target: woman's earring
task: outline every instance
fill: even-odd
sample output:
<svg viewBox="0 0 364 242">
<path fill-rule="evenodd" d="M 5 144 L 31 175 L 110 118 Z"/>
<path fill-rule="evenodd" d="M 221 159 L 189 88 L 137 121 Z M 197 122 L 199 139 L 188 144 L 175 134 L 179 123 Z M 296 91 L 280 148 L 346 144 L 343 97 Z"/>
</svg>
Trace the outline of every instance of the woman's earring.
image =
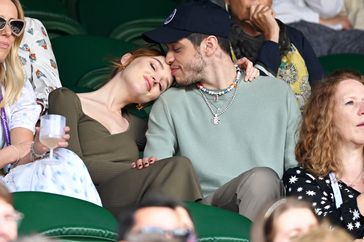
<svg viewBox="0 0 364 242">
<path fill-rule="evenodd" d="M 228 12 L 229 12 L 229 6 L 227 2 L 228 1 L 224 1 L 225 10 Z"/>
<path fill-rule="evenodd" d="M 137 110 L 142 110 L 144 107 L 144 105 L 142 104 L 137 104 L 136 106 Z"/>
</svg>

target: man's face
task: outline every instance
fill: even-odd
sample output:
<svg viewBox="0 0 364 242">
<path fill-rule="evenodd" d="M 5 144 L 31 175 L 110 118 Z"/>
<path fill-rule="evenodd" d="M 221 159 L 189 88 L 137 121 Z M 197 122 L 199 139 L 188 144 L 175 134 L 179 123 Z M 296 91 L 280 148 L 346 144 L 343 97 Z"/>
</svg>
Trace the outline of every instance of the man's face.
<svg viewBox="0 0 364 242">
<path fill-rule="evenodd" d="M 206 65 L 205 61 L 200 51 L 200 48 L 193 45 L 190 40 L 184 38 L 178 41 L 167 45 L 168 47 L 168 51 L 166 57 L 166 61 L 171 67 L 171 73 L 175 77 L 177 84 L 185 86 L 190 85 L 202 80 L 204 77 L 204 69 Z"/>
<path fill-rule="evenodd" d="M 193 224 L 190 218 L 184 208 L 179 208 L 174 209 L 166 207 L 145 207 L 137 210 L 134 216 L 134 224 L 129 234 L 127 241 L 154 241 L 152 238 L 158 239 L 158 241 L 192 241 L 187 237 L 183 236 L 187 230 L 190 232 L 194 231 Z M 182 235 L 181 237 L 178 235 Z"/>
</svg>

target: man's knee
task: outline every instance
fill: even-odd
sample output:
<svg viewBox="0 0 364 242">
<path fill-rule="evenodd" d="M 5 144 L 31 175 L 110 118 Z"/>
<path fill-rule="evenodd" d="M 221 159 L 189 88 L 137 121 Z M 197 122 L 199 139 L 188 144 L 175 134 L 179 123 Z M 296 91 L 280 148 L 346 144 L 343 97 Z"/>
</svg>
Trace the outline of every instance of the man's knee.
<svg viewBox="0 0 364 242">
<path fill-rule="evenodd" d="M 242 179 L 240 185 L 239 184 L 239 189 L 248 189 L 252 191 L 254 194 L 254 191 L 259 194 L 266 193 L 276 192 L 280 191 L 281 192 L 283 186 L 281 181 L 278 175 L 273 169 L 266 167 L 258 167 L 252 169 L 246 172 L 248 173 L 246 179 Z"/>
</svg>

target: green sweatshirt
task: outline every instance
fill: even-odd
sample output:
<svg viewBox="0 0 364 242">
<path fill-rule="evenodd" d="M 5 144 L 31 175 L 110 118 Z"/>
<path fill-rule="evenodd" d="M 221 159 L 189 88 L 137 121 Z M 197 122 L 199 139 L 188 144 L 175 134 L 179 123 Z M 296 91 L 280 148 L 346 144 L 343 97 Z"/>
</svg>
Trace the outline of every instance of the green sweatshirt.
<svg viewBox="0 0 364 242">
<path fill-rule="evenodd" d="M 219 107 L 224 113 L 219 116 L 220 124 L 212 124 L 213 115 L 200 91 L 196 87 L 178 88 L 170 88 L 154 103 L 149 118 L 147 137 L 147 144 L 144 152 L 145 156 L 155 156 L 159 159 L 180 155 L 187 157 L 191 160 L 200 180 L 204 196 L 209 194 L 238 175 L 254 167 L 269 167 L 276 171 L 280 177 L 286 169 L 297 165 L 294 154 L 296 128 L 300 119 L 300 113 L 296 99 L 289 86 L 281 80 L 268 77 L 260 77 L 252 82 L 241 81 L 236 90 L 236 96 L 234 97 L 234 90 L 220 97 L 218 101 L 214 101 L 212 96 L 206 95 L 214 112 Z"/>
</svg>

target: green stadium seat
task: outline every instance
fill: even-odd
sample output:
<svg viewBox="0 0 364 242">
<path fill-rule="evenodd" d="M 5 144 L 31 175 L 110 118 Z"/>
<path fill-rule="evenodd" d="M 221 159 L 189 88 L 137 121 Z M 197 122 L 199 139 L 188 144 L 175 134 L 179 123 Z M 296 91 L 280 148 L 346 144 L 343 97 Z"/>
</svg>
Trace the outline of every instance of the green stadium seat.
<svg viewBox="0 0 364 242">
<path fill-rule="evenodd" d="M 133 43 L 138 46 L 141 46 L 146 44 L 147 43 L 143 40 L 141 36 L 143 32 L 149 31 L 163 24 L 164 19 L 160 18 L 146 18 L 144 19 L 139 19 L 120 24 L 120 25 L 115 28 L 110 35 L 111 38 L 119 39 L 124 41 Z"/>
<path fill-rule="evenodd" d="M 24 8 L 25 14 L 26 16 L 38 19 L 43 23 L 46 28 L 49 35 L 50 39 L 60 36 L 69 35 L 77 35 L 86 33 L 82 26 L 75 20 L 71 18 L 69 12 L 65 6 L 58 0 L 49 0 L 45 1 L 41 0 L 22 0 L 21 2 Z"/>
<path fill-rule="evenodd" d="M 78 0 L 78 4 L 77 8 L 78 12 L 78 19 L 81 24 L 89 34 L 109 36 L 114 29 L 121 24 L 131 21 L 144 18 L 148 19 L 153 18 L 164 18 L 176 7 L 176 2 L 172 0 L 139 0 L 135 1 L 115 0 L 107 0 L 103 1 L 97 0 Z"/>
<path fill-rule="evenodd" d="M 250 242 L 250 233 L 252 222 L 248 219 L 236 213 L 231 212 L 224 209 L 219 208 L 198 203 L 191 202 L 187 202 L 186 204 L 192 216 L 199 239 L 200 242 Z"/>
<path fill-rule="evenodd" d="M 77 92 L 83 92 L 97 89 L 111 74 L 111 60 L 121 57 L 125 53 L 135 48 L 134 45 L 123 41 L 100 36 L 78 35 L 73 36 L 71 35 L 52 39 L 52 45 L 55 56 L 56 57 L 62 85 Z"/>
<path fill-rule="evenodd" d="M 362 54 L 335 54 L 331 55 L 323 56 L 319 57 L 319 60 L 324 69 L 324 70 L 327 75 L 335 71 L 344 69 L 347 70 L 353 70 L 358 72 L 364 75 L 364 55 Z"/>
<path fill-rule="evenodd" d="M 117 235 L 117 222 L 111 213 L 106 209 L 85 201 L 70 197 L 54 194 L 42 192 L 15 192 L 13 195 L 15 209 L 23 213 L 24 217 L 19 227 L 19 235 L 25 235 L 35 233 L 41 233 L 48 236 L 67 241 L 87 241 L 91 242 L 102 241 L 116 241 Z"/>
<path fill-rule="evenodd" d="M 24 218 L 19 227 L 19 235 L 25 235 L 35 233 L 39 233 L 65 241 L 86 241 L 90 242 L 103 241 L 116 241 L 117 235 L 117 221 L 106 209 L 85 201 L 70 197 L 54 194 L 42 192 L 13 192 L 14 202 L 14 207 L 24 214 Z M 187 202 L 186 204 L 192 215 L 196 230 L 199 237 L 199 241 L 210 242 L 249 242 L 250 235 L 251 221 L 240 215 L 223 209 L 192 202 Z"/>
</svg>

